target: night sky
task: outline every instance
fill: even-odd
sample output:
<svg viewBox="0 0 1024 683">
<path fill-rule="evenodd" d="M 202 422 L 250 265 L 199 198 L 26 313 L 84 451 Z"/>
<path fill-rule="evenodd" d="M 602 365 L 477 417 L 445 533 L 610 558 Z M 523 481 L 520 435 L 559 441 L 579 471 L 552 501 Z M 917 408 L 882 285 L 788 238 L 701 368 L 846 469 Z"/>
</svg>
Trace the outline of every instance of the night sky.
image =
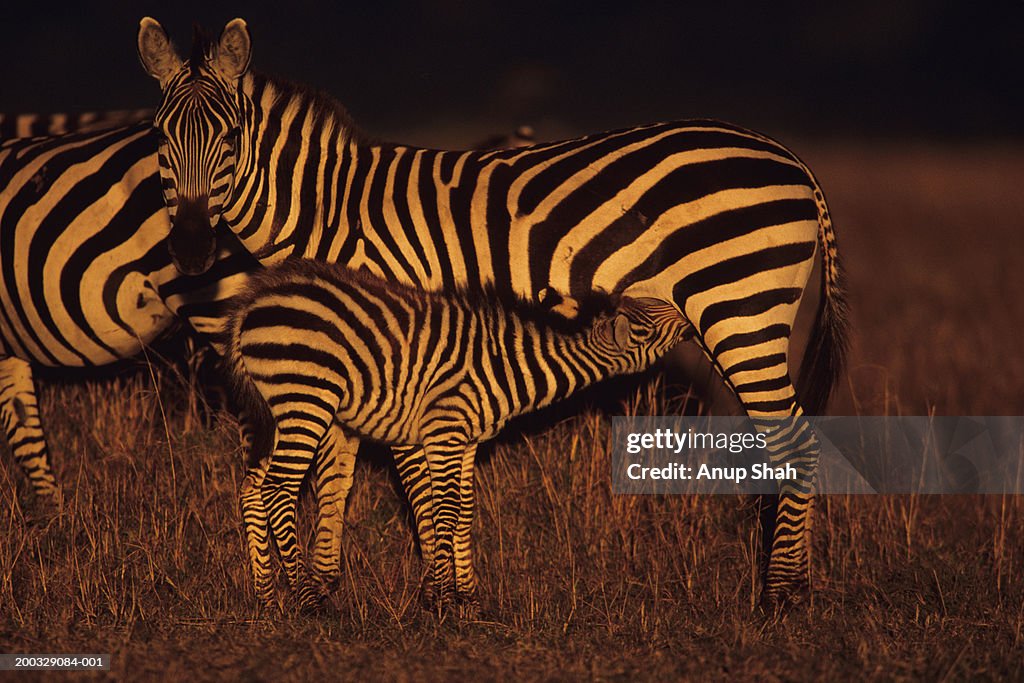
<svg viewBox="0 0 1024 683">
<path fill-rule="evenodd" d="M 597 130 L 663 119 L 717 117 L 775 134 L 914 139 L 1020 137 L 1024 116 L 1024 3 L 941 3 L 928 0 L 865 0 L 843 3 L 625 3 L 605 9 L 561 2 L 538 3 L 437 0 L 412 3 L 316 3 L 299 1 L 234 3 L 223 9 L 198 2 L 103 3 L 100 7 L 62 11 L 48 3 L 18 3 L 5 7 L 0 25 L 1 109 L 8 112 L 109 109 L 156 106 L 158 85 L 142 72 L 134 50 L 138 19 L 148 13 L 162 22 L 186 56 L 194 19 L 216 33 L 234 15 L 247 19 L 254 39 L 254 68 L 327 90 L 341 100 L 365 129 L 379 135 L 428 135 L 423 132 L 466 125 L 504 127 L 531 122 L 540 132 Z"/>
</svg>

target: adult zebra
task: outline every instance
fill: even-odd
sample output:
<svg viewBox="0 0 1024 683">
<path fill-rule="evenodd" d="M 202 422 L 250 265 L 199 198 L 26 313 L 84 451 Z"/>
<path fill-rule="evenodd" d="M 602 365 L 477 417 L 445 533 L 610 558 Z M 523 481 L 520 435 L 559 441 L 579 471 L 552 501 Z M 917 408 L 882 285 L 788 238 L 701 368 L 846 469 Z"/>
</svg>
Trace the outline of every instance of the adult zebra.
<svg viewBox="0 0 1024 683">
<path fill-rule="evenodd" d="M 772 418 L 821 412 L 840 372 L 845 350 L 844 300 L 834 233 L 823 193 L 809 169 L 790 151 L 763 135 L 715 121 L 663 123 L 517 149 L 493 151 L 439 151 L 372 142 L 358 132 L 342 107 L 330 97 L 248 71 L 252 43 L 244 20 L 229 21 L 216 43 L 196 40 L 189 61 L 180 60 L 157 21 L 145 17 L 138 32 L 140 56 L 148 72 L 160 82 L 163 98 L 154 122 L 161 134 L 160 162 L 165 198 L 173 216 L 172 241 L 177 265 L 187 271 L 202 270 L 211 248 L 209 225 L 222 217 L 251 253 L 267 264 L 297 255 L 365 268 L 383 277 L 432 289 L 488 286 L 526 298 L 545 287 L 575 296 L 599 289 L 673 301 L 696 326 L 698 343 L 755 423 L 764 429 Z M 808 525 L 819 446 L 812 432 L 777 430 L 767 437 L 773 464 L 794 464 L 801 476 L 781 488 L 762 596 L 771 602 L 796 594 L 809 583 Z M 823 267 L 822 298 L 796 392 L 788 372 L 789 339 L 797 309 L 820 247 Z"/>
<path fill-rule="evenodd" d="M 272 599 L 267 526 L 277 541 L 289 579 L 301 605 L 312 606 L 319 601 L 318 589 L 305 578 L 295 537 L 295 505 L 300 484 L 329 425 L 339 420 L 347 431 L 395 446 L 422 445 L 429 468 L 434 507 L 433 551 L 428 594 L 441 608 L 455 595 L 472 610 L 478 606 L 470 538 L 473 511 L 473 461 L 478 444 L 496 435 L 510 418 L 547 406 L 604 378 L 644 370 L 693 329 L 673 305 L 659 300 L 621 298 L 589 302 L 571 322 L 551 310 L 552 306 L 477 294 L 428 292 L 342 267 L 309 260 L 291 260 L 251 278 L 231 317 L 228 364 L 239 394 L 258 418 L 254 455 L 242 501 L 256 593 L 265 601 Z"/>
</svg>

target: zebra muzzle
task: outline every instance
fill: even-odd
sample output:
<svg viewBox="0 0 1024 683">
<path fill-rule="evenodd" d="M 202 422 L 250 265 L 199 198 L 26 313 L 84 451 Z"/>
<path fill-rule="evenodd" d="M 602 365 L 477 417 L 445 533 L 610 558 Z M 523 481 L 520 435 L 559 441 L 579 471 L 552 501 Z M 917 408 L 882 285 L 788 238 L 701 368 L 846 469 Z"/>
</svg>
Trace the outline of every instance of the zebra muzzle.
<svg viewBox="0 0 1024 683">
<path fill-rule="evenodd" d="M 197 275 L 206 272 L 212 265 L 215 259 L 217 247 L 215 233 L 210 223 L 206 198 L 196 200 L 182 200 L 178 205 L 167 241 L 168 249 L 173 263 L 180 272 L 187 275 Z"/>
</svg>

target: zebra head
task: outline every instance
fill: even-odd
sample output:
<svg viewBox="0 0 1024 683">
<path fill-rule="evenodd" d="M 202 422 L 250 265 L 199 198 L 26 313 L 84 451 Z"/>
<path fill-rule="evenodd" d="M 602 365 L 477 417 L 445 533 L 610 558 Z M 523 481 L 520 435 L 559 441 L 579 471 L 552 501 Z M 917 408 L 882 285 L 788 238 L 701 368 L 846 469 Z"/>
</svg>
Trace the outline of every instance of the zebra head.
<svg viewBox="0 0 1024 683">
<path fill-rule="evenodd" d="M 251 41 L 245 21 L 237 18 L 228 22 L 217 41 L 211 42 L 196 28 L 191 56 L 188 61 L 181 61 L 162 26 L 151 17 L 141 20 L 138 38 L 138 50 L 144 69 L 160 83 L 163 99 L 155 114 L 154 125 L 159 135 L 158 161 L 164 197 L 172 222 L 168 246 L 174 264 L 184 274 L 199 274 L 209 269 L 216 257 L 216 241 L 213 228 L 234 188 L 234 171 L 240 139 L 240 82 L 250 63 Z"/>
<path fill-rule="evenodd" d="M 597 320 L 594 329 L 595 343 L 604 348 L 618 361 L 618 369 L 624 373 L 642 372 L 678 343 L 694 336 L 694 328 L 687 318 L 672 304 L 663 300 L 649 297 L 637 298 L 622 296 L 612 312 L 602 320 Z"/>
</svg>

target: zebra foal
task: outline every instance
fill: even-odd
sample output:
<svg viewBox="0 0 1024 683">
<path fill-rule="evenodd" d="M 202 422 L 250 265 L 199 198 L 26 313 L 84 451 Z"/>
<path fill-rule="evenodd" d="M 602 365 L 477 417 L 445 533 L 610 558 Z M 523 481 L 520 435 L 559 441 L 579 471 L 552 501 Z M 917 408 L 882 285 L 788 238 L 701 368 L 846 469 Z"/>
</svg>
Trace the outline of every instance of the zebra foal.
<svg viewBox="0 0 1024 683">
<path fill-rule="evenodd" d="M 228 362 L 239 395 L 255 418 L 256 430 L 251 462 L 242 490 L 243 515 L 256 593 L 266 603 L 273 598 L 268 537 L 276 539 L 287 577 L 302 607 L 314 606 L 319 600 L 319 590 L 307 579 L 296 538 L 295 511 L 298 488 L 328 428 L 337 420 L 348 433 L 396 446 L 421 446 L 427 463 L 432 499 L 433 541 L 426 595 L 442 607 L 453 597 L 475 605 L 476 581 L 472 563 L 470 533 L 473 511 L 473 461 L 478 444 L 494 436 L 510 418 L 546 406 L 606 377 L 641 371 L 693 331 L 691 325 L 673 305 L 657 299 L 597 298 L 598 305 L 585 305 L 572 321 L 544 307 L 490 294 L 428 292 L 339 266 L 297 259 L 252 277 L 230 316 Z"/>
</svg>

